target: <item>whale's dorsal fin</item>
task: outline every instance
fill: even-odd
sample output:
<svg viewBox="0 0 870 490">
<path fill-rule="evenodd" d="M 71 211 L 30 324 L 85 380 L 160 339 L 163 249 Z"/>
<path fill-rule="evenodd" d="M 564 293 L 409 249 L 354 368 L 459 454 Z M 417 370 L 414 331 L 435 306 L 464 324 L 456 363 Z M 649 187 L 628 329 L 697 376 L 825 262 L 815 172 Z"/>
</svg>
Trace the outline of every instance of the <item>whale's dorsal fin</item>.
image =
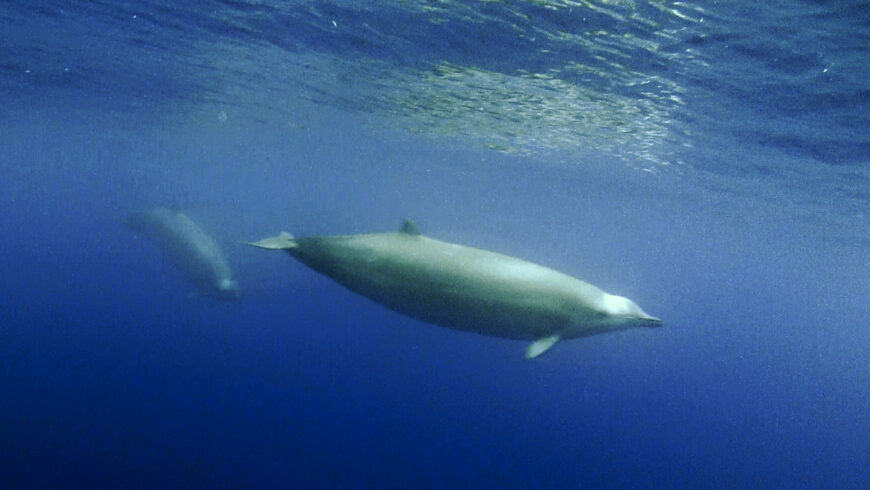
<svg viewBox="0 0 870 490">
<path fill-rule="evenodd" d="M 528 360 L 536 358 L 551 348 L 554 344 L 560 340 L 559 335 L 553 335 L 541 338 L 534 341 L 526 348 L 525 357 Z"/>
<path fill-rule="evenodd" d="M 402 233 L 416 236 L 421 234 L 417 226 L 414 222 L 409 219 L 405 218 L 399 230 Z"/>
</svg>

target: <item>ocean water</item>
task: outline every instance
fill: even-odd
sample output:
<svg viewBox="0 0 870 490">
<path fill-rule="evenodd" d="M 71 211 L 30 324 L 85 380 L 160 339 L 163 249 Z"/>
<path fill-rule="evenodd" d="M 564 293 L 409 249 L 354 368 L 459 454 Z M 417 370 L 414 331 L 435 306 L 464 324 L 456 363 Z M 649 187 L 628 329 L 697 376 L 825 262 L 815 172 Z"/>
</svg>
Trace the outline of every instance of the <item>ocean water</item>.
<svg viewBox="0 0 870 490">
<path fill-rule="evenodd" d="M 867 488 L 870 483 L 870 4 L 862 1 L 683 2 L 618 0 L 442 1 L 41 1 L 8 0 L 0 9 L 0 488 Z M 524 342 L 457 332 L 407 319 L 349 292 L 290 258 L 241 245 L 285 230 L 301 236 L 389 231 L 413 218 L 424 234 L 543 263 L 635 300 L 665 325 L 561 342 L 535 361 L 523 360 Z M 179 207 L 219 241 L 241 286 L 240 301 L 222 302 L 192 295 L 193 287 L 152 242 L 123 226 L 130 213 L 157 206 Z"/>
</svg>

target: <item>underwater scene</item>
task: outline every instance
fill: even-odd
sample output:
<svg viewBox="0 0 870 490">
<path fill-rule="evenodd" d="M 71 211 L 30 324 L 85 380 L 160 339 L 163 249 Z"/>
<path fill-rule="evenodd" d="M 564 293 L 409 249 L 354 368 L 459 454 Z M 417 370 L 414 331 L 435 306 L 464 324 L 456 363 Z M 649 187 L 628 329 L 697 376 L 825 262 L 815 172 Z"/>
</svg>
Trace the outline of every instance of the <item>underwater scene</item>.
<svg viewBox="0 0 870 490">
<path fill-rule="evenodd" d="M 864 1 L 462 0 L 349 1 L 207 0 L 194 2 L 97 0 L 7 0 L 0 10 L 0 489 L 144 488 L 347 489 L 762 488 L 869 488 L 870 476 L 870 4 Z"/>
</svg>

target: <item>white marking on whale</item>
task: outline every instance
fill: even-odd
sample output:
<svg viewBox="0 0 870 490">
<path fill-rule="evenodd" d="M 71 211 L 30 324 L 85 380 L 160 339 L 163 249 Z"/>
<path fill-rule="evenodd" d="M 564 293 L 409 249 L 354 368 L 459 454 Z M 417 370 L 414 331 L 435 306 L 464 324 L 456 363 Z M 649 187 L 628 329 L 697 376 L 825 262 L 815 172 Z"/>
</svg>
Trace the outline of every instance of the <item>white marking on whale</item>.
<svg viewBox="0 0 870 490">
<path fill-rule="evenodd" d="M 137 213 L 129 217 L 126 223 L 132 229 L 143 233 L 163 250 L 171 261 L 197 289 L 200 294 L 223 299 L 238 299 L 239 289 L 228 263 L 217 242 L 188 217 L 180 212 L 166 208 L 160 207 L 143 212 Z"/>
<path fill-rule="evenodd" d="M 490 251 L 439 241 L 421 235 L 414 224 L 406 220 L 399 231 L 390 233 L 296 238 L 286 233 L 247 244 L 261 248 L 285 251 L 304 264 L 351 290 L 397 312 L 429 323 L 490 336 L 532 340 L 525 353 L 527 359 L 538 357 L 559 341 L 643 326 L 660 326 L 662 321 L 647 314 L 630 299 L 609 294 L 588 283 L 546 267 Z"/>
</svg>

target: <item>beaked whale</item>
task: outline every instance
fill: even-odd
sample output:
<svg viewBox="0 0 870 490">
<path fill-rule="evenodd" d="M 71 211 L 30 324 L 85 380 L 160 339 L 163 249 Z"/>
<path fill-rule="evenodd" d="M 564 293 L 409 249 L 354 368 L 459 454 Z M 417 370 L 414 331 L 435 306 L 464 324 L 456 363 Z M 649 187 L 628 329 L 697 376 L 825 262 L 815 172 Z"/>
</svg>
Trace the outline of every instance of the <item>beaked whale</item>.
<svg viewBox="0 0 870 490">
<path fill-rule="evenodd" d="M 194 285 L 200 294 L 221 299 L 234 300 L 239 298 L 239 287 L 233 276 L 230 266 L 216 241 L 186 215 L 178 211 L 163 207 L 159 207 L 150 210 L 133 214 L 126 221 L 127 226 L 136 231 L 142 232 L 165 252 L 171 261 Z"/>
<path fill-rule="evenodd" d="M 527 359 L 537 358 L 560 340 L 576 338 L 641 326 L 660 326 L 662 321 L 647 314 L 630 299 L 609 294 L 590 284 L 549 268 L 494 252 L 436 240 L 423 236 L 411 221 L 405 220 L 399 231 L 390 233 L 296 238 L 287 233 L 247 244 L 261 248 L 285 251 L 304 264 L 347 288 L 399 313 L 436 325 L 497 337 L 532 340 L 525 353 Z"/>
</svg>

